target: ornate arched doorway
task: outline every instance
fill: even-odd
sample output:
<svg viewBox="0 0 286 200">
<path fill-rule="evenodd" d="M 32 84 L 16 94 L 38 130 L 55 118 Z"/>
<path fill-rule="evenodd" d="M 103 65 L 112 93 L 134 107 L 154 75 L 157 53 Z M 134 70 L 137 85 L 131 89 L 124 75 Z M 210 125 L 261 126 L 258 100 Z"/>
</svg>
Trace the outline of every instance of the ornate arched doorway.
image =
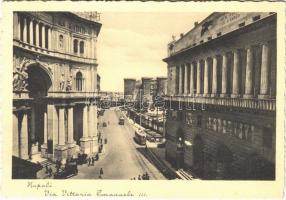
<svg viewBox="0 0 286 200">
<path fill-rule="evenodd" d="M 29 155 L 33 155 L 37 153 L 41 150 L 41 146 L 44 142 L 45 121 L 45 116 L 44 116 L 47 111 L 47 103 L 44 98 L 47 96 L 49 88 L 51 87 L 52 83 L 49 73 L 45 68 L 38 63 L 33 63 L 28 66 L 26 71 L 28 75 L 27 82 L 27 88 L 29 95 L 30 100 L 31 98 L 31 112 L 28 119 L 29 127 L 28 147 L 29 151 Z"/>
<path fill-rule="evenodd" d="M 204 151 L 203 153 L 204 146 L 202 138 L 198 135 L 196 135 L 194 139 L 193 150 L 193 157 L 194 169 L 197 173 L 199 176 L 203 176 L 204 172 Z"/>
</svg>

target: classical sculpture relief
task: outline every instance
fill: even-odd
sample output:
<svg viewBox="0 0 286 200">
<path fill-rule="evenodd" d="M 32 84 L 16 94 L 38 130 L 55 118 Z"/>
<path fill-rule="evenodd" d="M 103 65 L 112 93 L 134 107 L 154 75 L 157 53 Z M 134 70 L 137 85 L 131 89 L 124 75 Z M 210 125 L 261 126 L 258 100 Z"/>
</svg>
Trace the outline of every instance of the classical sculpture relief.
<svg viewBox="0 0 286 200">
<path fill-rule="evenodd" d="M 24 57 L 23 59 L 19 58 L 17 60 L 15 64 L 15 68 L 13 72 L 13 91 L 21 91 L 26 90 L 27 85 L 28 85 L 27 81 L 28 75 L 26 71 L 27 69 L 28 63 L 32 62 L 28 59 Z"/>
<path fill-rule="evenodd" d="M 64 73 L 62 73 L 60 79 L 60 87 L 59 85 L 60 89 L 59 87 L 60 91 L 64 91 L 65 82 Z"/>
<path fill-rule="evenodd" d="M 66 91 L 71 91 L 72 89 L 72 75 L 70 75 L 67 81 Z"/>
</svg>

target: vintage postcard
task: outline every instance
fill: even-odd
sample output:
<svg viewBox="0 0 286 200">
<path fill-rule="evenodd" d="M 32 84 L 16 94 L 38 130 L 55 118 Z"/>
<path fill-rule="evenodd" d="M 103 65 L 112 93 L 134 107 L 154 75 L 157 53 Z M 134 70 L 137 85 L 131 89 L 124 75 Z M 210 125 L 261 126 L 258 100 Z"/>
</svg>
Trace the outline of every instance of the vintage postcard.
<svg viewBox="0 0 286 200">
<path fill-rule="evenodd" d="M 0 63 L 4 66 L 1 78 L 4 90 L 1 96 L 3 113 L 2 126 L 3 155 L 2 176 L 2 195 L 20 197 L 153 197 L 252 198 L 281 198 L 283 194 L 284 172 L 284 123 L 285 7 L 284 3 L 224 2 L 82 2 L 23 2 L 3 2 L 3 55 Z"/>
</svg>

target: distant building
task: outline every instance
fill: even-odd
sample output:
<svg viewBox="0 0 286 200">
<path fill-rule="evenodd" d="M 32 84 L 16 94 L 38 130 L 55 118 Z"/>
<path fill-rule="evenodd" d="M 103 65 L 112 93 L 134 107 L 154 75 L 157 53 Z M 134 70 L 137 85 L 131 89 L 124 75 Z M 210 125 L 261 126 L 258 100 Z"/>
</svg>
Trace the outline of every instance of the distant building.
<svg viewBox="0 0 286 200">
<path fill-rule="evenodd" d="M 135 92 L 136 84 L 136 79 L 129 78 L 125 78 L 124 81 L 124 97 L 125 101 L 134 101 L 134 99 L 136 96 Z"/>
<path fill-rule="evenodd" d="M 213 13 L 176 41 L 171 42 L 168 46 L 168 57 L 164 59 L 168 66 L 168 88 L 166 100 L 168 104 L 168 115 L 166 123 L 166 159 L 177 167 L 194 170 L 201 177 L 207 179 L 275 179 L 276 119 L 276 41 L 276 13 L 263 12 L 259 13 L 246 13 Z"/>
</svg>

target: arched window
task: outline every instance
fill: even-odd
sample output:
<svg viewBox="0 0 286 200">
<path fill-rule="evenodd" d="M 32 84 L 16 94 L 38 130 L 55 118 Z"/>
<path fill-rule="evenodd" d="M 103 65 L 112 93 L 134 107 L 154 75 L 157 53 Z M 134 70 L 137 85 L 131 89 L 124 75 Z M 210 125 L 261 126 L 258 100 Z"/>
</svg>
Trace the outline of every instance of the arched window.
<svg viewBox="0 0 286 200">
<path fill-rule="evenodd" d="M 76 90 L 78 91 L 82 91 L 83 87 L 83 80 L 82 73 L 81 72 L 77 72 L 76 75 Z"/>
<path fill-rule="evenodd" d="M 62 49 L 63 49 L 64 43 L 64 39 L 63 35 L 60 35 L 59 38 L 59 48 Z"/>
<path fill-rule="evenodd" d="M 78 40 L 76 39 L 73 41 L 74 53 L 77 53 L 78 51 Z"/>
<path fill-rule="evenodd" d="M 84 52 L 84 42 L 82 40 L 80 43 L 80 53 L 83 54 Z"/>
</svg>

